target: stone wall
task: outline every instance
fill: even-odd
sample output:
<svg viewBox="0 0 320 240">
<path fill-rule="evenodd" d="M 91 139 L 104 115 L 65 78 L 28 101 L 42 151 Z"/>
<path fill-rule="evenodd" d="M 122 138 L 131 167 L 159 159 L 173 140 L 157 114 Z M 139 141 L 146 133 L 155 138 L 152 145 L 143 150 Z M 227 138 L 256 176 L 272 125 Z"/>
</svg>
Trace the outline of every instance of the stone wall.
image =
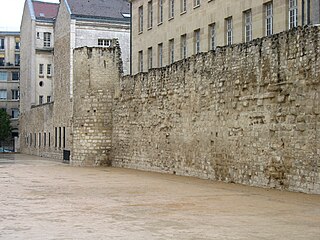
<svg viewBox="0 0 320 240">
<path fill-rule="evenodd" d="M 72 165 L 88 166 L 107 165 L 111 164 L 110 152 L 111 148 L 112 124 L 112 105 L 114 93 L 114 85 L 119 82 L 121 65 L 121 56 L 119 47 L 105 48 L 89 48 L 85 47 L 76 49 L 74 53 L 74 77 L 73 122 L 73 138 Z"/>
<path fill-rule="evenodd" d="M 154 69 L 146 73 L 120 79 L 120 95 L 115 97 L 113 105 L 112 161 L 113 166 L 156 171 L 244 184 L 254 186 L 267 187 L 312 193 L 320 193 L 320 144 L 319 139 L 320 109 L 319 105 L 320 95 L 319 83 L 320 79 L 319 44 L 320 30 L 315 27 L 297 29 L 275 35 L 269 38 L 258 39 L 249 43 L 220 48 L 213 52 L 200 54 L 161 69 Z"/>
</svg>

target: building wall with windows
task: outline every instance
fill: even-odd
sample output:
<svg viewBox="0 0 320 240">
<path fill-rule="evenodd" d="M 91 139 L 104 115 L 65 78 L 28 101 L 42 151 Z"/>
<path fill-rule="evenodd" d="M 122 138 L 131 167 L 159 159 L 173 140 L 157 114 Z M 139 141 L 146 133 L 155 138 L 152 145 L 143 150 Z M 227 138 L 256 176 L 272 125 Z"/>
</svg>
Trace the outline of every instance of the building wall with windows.
<svg viewBox="0 0 320 240">
<path fill-rule="evenodd" d="M 12 136 L 18 136 L 19 101 L 20 95 L 20 44 L 20 32 L 0 32 L 0 109 L 4 109 L 11 116 Z"/>
<path fill-rule="evenodd" d="M 148 71 L 149 68 L 161 67 L 190 56 L 199 52 L 209 51 L 218 46 L 228 45 L 251 41 L 253 39 L 274 34 L 290 29 L 299 25 L 314 24 L 319 24 L 319 0 L 236 0 L 132 0 L 132 62 L 133 74 L 143 71 Z M 152 56 L 148 55 L 148 49 L 152 48 Z M 147 61 L 152 58 L 152 67 Z"/>
</svg>

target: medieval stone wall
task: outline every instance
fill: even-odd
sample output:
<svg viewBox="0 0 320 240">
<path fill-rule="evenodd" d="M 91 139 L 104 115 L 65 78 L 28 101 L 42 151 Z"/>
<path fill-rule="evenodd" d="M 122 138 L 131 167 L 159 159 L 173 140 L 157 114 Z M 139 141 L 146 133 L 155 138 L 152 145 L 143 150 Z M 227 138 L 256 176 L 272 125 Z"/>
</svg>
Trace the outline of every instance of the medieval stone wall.
<svg viewBox="0 0 320 240">
<path fill-rule="evenodd" d="M 275 35 L 269 38 L 258 39 L 249 43 L 220 48 L 214 52 L 204 53 L 175 63 L 165 68 L 152 70 L 147 73 L 121 79 L 120 86 L 120 95 L 115 98 L 113 105 L 112 157 L 112 166 L 149 170 L 258 186 L 268 187 L 313 193 L 320 193 L 320 144 L 319 139 L 320 109 L 319 105 L 320 95 L 319 83 L 320 79 L 319 45 L 320 33 L 319 28 L 312 27 L 297 29 Z"/>
</svg>

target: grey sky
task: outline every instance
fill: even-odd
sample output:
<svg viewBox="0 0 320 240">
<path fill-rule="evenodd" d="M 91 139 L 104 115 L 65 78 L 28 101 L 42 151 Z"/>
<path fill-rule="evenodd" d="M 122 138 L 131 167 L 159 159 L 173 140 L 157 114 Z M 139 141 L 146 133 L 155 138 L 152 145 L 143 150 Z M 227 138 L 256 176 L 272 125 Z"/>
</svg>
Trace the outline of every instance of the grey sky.
<svg viewBox="0 0 320 240">
<path fill-rule="evenodd" d="M 20 26 L 22 15 L 25 0 L 0 0 L 1 11 L 0 18 L 0 31 L 20 31 Z M 60 1 L 58 0 L 42 0 L 40 1 L 47 2 L 54 2 L 58 3 Z"/>
</svg>

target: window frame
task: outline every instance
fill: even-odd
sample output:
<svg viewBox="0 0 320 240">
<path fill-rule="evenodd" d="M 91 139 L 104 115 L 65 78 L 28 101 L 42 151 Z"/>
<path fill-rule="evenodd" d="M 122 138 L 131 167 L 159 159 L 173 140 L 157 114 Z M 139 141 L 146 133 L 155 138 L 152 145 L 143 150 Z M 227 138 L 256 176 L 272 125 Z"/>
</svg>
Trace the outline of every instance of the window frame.
<svg viewBox="0 0 320 240">
<path fill-rule="evenodd" d="M 265 22 L 265 36 L 269 36 L 273 35 L 273 2 L 271 1 L 264 4 Z"/>
<path fill-rule="evenodd" d="M 248 42 L 252 41 L 253 38 L 252 33 L 252 11 L 253 10 L 249 9 L 243 12 L 244 22 L 244 42 Z"/>
</svg>

